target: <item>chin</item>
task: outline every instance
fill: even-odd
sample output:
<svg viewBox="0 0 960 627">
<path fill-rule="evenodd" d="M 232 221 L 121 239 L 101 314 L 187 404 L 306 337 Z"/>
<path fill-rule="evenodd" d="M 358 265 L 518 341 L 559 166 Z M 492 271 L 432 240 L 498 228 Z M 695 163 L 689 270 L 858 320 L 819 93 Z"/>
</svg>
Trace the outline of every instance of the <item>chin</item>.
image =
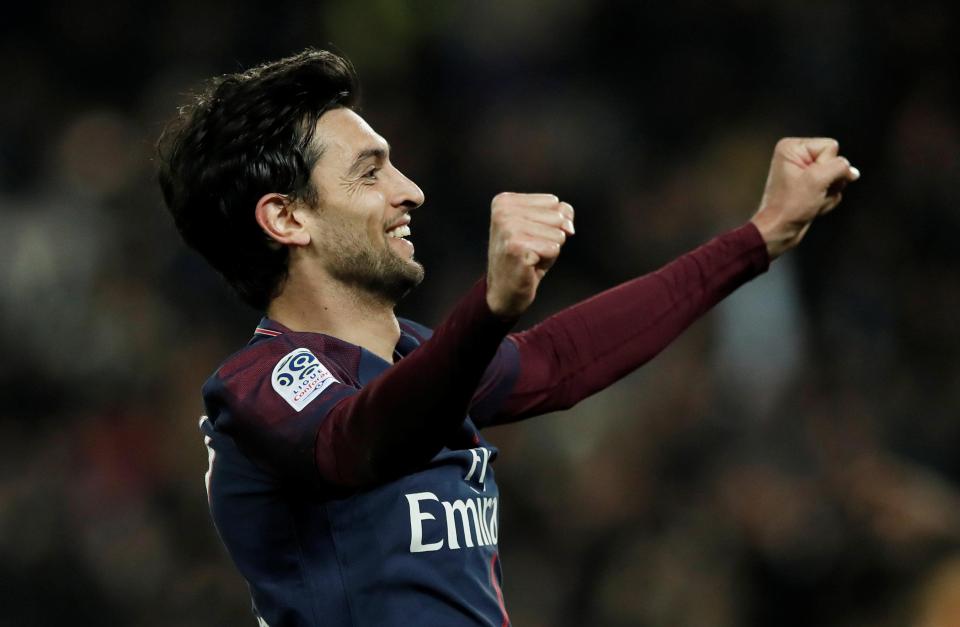
<svg viewBox="0 0 960 627">
<path fill-rule="evenodd" d="M 425 275 L 424 267 L 420 263 L 410 259 L 405 264 L 406 267 L 402 277 L 400 276 L 396 277 L 396 294 L 395 302 L 400 300 L 421 283 Z"/>
<path fill-rule="evenodd" d="M 408 275 L 414 286 L 419 285 L 425 277 L 425 270 L 423 265 L 412 258 L 407 261 L 407 268 L 410 270 Z"/>
<path fill-rule="evenodd" d="M 412 259 L 405 259 L 392 255 L 387 258 L 382 258 L 380 267 L 368 275 L 367 290 L 394 304 L 400 300 L 421 283 L 425 275 L 424 267 L 418 262 Z"/>
<path fill-rule="evenodd" d="M 423 266 L 412 258 L 401 257 L 391 250 L 379 251 L 341 245 L 334 256 L 332 262 L 328 268 L 331 275 L 343 284 L 357 288 L 380 300 L 395 303 L 401 299 L 422 281 L 425 273 Z"/>
</svg>

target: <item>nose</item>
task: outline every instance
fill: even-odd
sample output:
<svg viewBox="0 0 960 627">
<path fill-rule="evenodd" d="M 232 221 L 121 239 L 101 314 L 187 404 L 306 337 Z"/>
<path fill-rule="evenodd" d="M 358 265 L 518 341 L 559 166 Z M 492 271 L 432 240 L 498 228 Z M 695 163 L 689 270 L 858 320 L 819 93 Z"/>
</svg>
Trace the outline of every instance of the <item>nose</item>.
<svg viewBox="0 0 960 627">
<path fill-rule="evenodd" d="M 392 200 L 391 204 L 398 207 L 402 206 L 411 209 L 421 206 L 425 200 L 425 195 L 418 185 L 408 178 L 398 169 L 394 168 L 396 173 L 397 179 L 394 196 Z"/>
</svg>

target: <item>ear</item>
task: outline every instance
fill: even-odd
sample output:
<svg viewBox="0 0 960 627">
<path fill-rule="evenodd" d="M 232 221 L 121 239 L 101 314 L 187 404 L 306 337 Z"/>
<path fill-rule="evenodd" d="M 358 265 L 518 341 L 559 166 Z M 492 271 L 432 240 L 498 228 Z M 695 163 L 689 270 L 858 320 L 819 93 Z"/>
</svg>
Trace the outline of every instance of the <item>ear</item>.
<svg viewBox="0 0 960 627">
<path fill-rule="evenodd" d="M 286 196 L 278 193 L 269 193 L 260 198 L 256 206 L 255 213 L 256 219 L 259 225 L 270 238 L 284 245 L 305 246 L 310 243 L 310 235 L 298 211 L 299 205 Z"/>
</svg>

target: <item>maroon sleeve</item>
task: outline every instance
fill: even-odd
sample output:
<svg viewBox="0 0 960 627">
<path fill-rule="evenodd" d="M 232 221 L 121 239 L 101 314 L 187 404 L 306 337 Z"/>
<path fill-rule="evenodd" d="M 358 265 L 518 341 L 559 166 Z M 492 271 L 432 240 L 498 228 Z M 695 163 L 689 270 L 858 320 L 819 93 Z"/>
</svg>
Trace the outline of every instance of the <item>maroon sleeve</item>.
<svg viewBox="0 0 960 627">
<path fill-rule="evenodd" d="M 317 467 L 325 480 L 339 486 L 360 487 L 376 484 L 418 468 L 431 459 L 463 422 L 481 378 L 515 320 L 504 320 L 492 314 L 486 302 L 486 281 L 481 279 L 468 293 L 425 343 L 364 387 L 360 392 L 344 399 L 333 406 L 317 430 L 315 451 Z"/>
<path fill-rule="evenodd" d="M 527 331 L 508 336 L 519 348 L 519 374 L 513 388 L 496 413 L 485 425 L 507 422 L 569 407 L 618 380 L 654 357 L 700 316 L 738 287 L 766 270 L 769 264 L 765 243 L 754 225 L 749 223 L 711 241 L 654 272 L 620 285 L 562 311 Z"/>
</svg>

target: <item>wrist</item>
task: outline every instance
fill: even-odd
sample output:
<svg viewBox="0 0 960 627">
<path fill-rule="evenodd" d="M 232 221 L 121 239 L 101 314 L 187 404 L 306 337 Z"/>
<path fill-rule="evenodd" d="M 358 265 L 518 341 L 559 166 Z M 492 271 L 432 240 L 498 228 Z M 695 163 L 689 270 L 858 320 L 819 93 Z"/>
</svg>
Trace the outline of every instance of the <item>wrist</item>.
<svg viewBox="0 0 960 627">
<path fill-rule="evenodd" d="M 510 320 L 515 320 L 523 313 L 523 309 L 502 300 L 494 295 L 492 291 L 488 289 L 486 296 L 486 304 L 492 315 L 505 321 Z"/>
<path fill-rule="evenodd" d="M 522 308 L 518 309 L 516 305 L 503 298 L 499 291 L 490 285 L 489 277 L 485 277 L 483 280 L 485 287 L 485 301 L 488 309 L 492 315 L 504 321 L 515 321 L 523 312 Z"/>
<path fill-rule="evenodd" d="M 798 243 L 804 229 L 791 228 L 787 225 L 783 225 L 780 221 L 770 216 L 770 212 L 761 210 L 749 220 L 756 227 L 766 245 L 768 255 L 772 261 L 792 248 Z"/>
</svg>

